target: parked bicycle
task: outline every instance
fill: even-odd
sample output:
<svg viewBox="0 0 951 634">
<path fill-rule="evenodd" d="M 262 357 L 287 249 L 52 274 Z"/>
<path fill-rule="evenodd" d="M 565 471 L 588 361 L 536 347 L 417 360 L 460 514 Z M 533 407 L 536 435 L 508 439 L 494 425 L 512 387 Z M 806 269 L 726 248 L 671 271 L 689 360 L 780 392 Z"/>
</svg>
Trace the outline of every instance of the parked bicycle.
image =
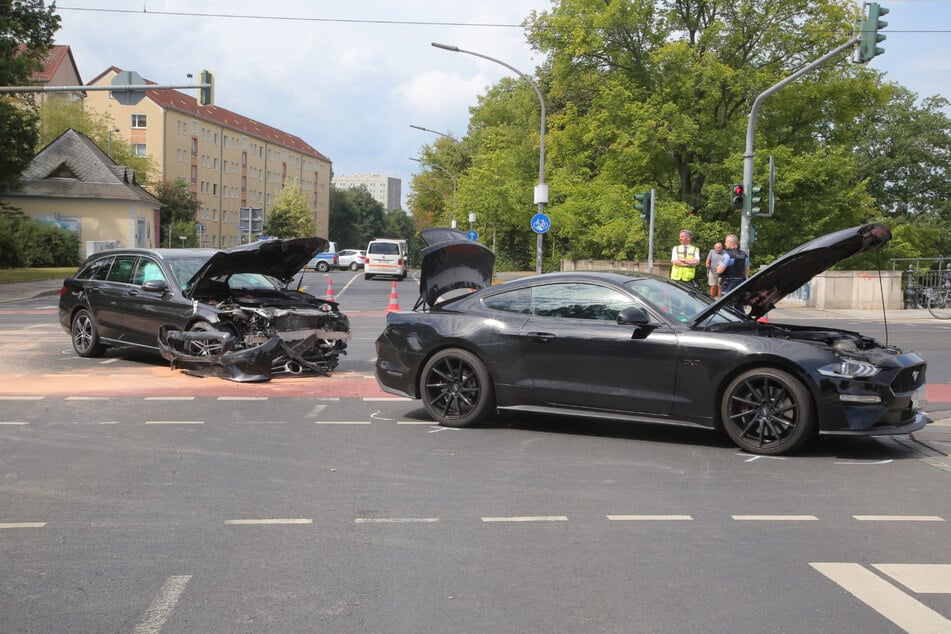
<svg viewBox="0 0 951 634">
<path fill-rule="evenodd" d="M 951 319 L 951 268 L 945 275 L 944 285 L 943 289 L 935 289 L 935 291 L 929 299 L 928 308 L 929 312 L 935 317 L 939 319 Z"/>
</svg>

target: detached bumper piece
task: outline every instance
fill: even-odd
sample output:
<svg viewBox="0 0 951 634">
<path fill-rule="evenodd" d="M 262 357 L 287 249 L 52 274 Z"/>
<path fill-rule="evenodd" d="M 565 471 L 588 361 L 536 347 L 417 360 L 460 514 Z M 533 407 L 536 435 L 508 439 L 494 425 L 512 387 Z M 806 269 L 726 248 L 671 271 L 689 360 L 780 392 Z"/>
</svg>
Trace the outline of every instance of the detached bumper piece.
<svg viewBox="0 0 951 634">
<path fill-rule="evenodd" d="M 213 331 L 167 331 L 159 340 L 159 349 L 162 357 L 170 361 L 172 370 L 181 370 L 191 375 L 203 377 L 214 377 L 237 382 L 268 382 L 276 373 L 303 374 L 309 373 L 326 376 L 338 365 L 340 355 L 345 353 L 349 333 L 332 331 L 316 331 L 305 338 L 291 343 L 285 342 L 281 337 L 273 336 L 255 345 L 237 347 L 242 341 L 230 333 Z"/>
</svg>

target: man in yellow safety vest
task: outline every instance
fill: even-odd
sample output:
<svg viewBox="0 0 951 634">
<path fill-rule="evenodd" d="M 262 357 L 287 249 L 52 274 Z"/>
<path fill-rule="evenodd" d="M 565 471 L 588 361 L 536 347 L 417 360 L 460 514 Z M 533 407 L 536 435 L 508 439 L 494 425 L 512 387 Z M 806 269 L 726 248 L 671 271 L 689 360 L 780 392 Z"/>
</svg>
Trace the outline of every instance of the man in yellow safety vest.
<svg viewBox="0 0 951 634">
<path fill-rule="evenodd" d="M 680 245 L 673 248 L 671 256 L 671 279 L 683 282 L 689 284 L 694 284 L 694 280 L 696 273 L 696 268 L 700 261 L 700 253 L 699 248 L 691 244 L 692 236 L 693 235 L 691 231 L 685 229 L 680 232 L 679 237 Z"/>
</svg>

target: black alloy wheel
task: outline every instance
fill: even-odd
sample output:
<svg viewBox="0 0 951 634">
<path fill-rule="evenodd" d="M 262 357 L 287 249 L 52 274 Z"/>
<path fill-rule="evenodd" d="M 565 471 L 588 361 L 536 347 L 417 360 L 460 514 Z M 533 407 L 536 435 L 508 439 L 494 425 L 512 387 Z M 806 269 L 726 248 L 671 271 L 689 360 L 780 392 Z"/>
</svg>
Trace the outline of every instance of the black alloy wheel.
<svg viewBox="0 0 951 634">
<path fill-rule="evenodd" d="M 484 363 L 476 355 L 461 349 L 446 349 L 437 353 L 426 363 L 421 376 L 420 393 L 427 412 L 441 425 L 451 427 L 464 427 L 474 425 L 486 419 L 494 409 L 494 394 L 490 376 Z"/>
<path fill-rule="evenodd" d="M 205 340 L 194 340 L 186 342 L 186 351 L 188 355 L 206 357 L 220 355 L 223 350 L 223 345 L 218 339 L 209 339 Z M 200 321 L 195 323 L 189 328 L 189 332 L 223 332 L 216 328 L 209 322 Z"/>
<path fill-rule="evenodd" d="M 729 437 L 742 449 L 756 454 L 777 455 L 792 452 L 813 438 L 816 433 L 816 419 L 810 395 L 803 383 L 787 372 L 773 368 L 764 367 L 750 370 L 741 374 L 732 381 L 724 392 L 721 403 L 721 422 Z"/>
<path fill-rule="evenodd" d="M 106 347 L 99 340 L 98 329 L 91 312 L 86 309 L 80 309 L 75 315 L 71 324 L 70 332 L 73 348 L 80 357 L 89 358 L 101 357 Z"/>
</svg>

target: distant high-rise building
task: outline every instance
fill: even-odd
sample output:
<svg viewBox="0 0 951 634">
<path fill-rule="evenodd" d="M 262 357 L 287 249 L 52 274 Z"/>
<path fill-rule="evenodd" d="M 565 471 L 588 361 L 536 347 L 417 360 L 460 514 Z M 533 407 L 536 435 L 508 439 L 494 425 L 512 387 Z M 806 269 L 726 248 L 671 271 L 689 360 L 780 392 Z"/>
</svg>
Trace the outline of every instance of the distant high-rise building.
<svg viewBox="0 0 951 634">
<path fill-rule="evenodd" d="M 387 212 L 401 208 L 401 179 L 375 174 L 356 174 L 348 176 L 333 175 L 331 184 L 339 189 L 344 189 L 356 187 L 365 187 L 373 198 L 383 204 Z"/>
</svg>

